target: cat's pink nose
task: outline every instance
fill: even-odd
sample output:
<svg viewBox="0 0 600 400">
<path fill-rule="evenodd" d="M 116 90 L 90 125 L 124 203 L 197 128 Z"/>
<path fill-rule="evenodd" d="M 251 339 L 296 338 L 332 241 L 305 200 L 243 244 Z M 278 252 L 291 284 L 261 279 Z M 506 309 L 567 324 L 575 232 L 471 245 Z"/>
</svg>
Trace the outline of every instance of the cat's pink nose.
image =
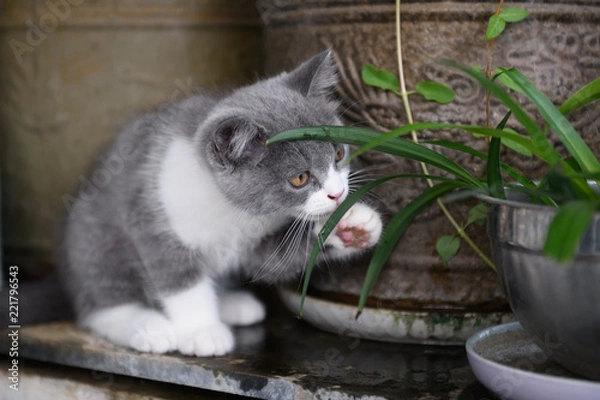
<svg viewBox="0 0 600 400">
<path fill-rule="evenodd" d="M 333 199 L 331 200 L 336 200 L 336 201 L 344 194 L 344 190 L 343 189 L 339 192 L 334 194 L 328 194 L 328 198 Z"/>
</svg>

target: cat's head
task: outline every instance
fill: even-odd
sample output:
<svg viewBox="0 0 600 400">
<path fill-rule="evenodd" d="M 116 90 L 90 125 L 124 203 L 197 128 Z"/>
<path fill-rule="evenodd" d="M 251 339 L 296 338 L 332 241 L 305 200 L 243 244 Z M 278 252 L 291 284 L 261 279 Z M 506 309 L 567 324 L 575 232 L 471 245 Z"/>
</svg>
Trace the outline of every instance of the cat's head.
<svg viewBox="0 0 600 400">
<path fill-rule="evenodd" d="M 200 147 L 205 153 L 216 178 L 217 183 L 228 199 L 236 206 L 256 214 L 282 213 L 313 219 L 333 211 L 348 194 L 348 167 L 342 165 L 348 153 L 347 145 L 303 141 L 279 143 L 265 146 L 266 140 L 277 133 L 289 129 L 303 126 L 326 125 L 342 125 L 338 113 L 338 103 L 328 97 L 338 79 L 332 54 L 328 51 L 317 55 L 294 70 L 237 90 L 217 104 L 199 131 L 201 136 Z"/>
</svg>

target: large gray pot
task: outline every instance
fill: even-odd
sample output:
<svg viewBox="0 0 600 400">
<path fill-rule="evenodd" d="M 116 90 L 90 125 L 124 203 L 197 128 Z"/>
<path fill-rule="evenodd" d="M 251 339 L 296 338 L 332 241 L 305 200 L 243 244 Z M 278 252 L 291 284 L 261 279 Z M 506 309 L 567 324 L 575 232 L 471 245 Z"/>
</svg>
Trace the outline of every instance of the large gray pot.
<svg viewBox="0 0 600 400">
<path fill-rule="evenodd" d="M 579 251 L 571 265 L 561 265 L 542 254 L 549 226 L 556 212 L 554 208 L 517 201 L 509 201 L 487 198 L 488 206 L 488 232 L 491 239 L 494 259 L 507 297 L 518 320 L 527 332 L 531 334 L 546 354 L 568 369 L 592 379 L 600 380 L 600 213 L 596 213 L 591 226 L 580 244 Z"/>
<path fill-rule="evenodd" d="M 329 46 L 333 51 L 340 70 L 341 81 L 337 89 L 347 124 L 360 124 L 386 131 L 407 121 L 398 97 L 361 84 L 360 71 L 365 62 L 393 71 L 397 70 L 395 35 L 395 9 L 394 0 L 260 0 L 264 28 L 265 66 L 269 74 L 283 71 Z M 495 0 L 474 1 L 403 0 L 403 48 L 406 74 L 409 90 L 420 80 L 442 81 L 454 88 L 459 97 L 451 105 L 441 106 L 411 97 L 416 120 L 480 124 L 485 123 L 484 90 L 460 74 L 435 62 L 439 58 L 450 58 L 468 65 L 486 65 L 485 29 L 487 20 L 499 3 Z M 371 307 L 401 310 L 433 310 L 459 315 L 467 311 L 498 311 L 507 308 L 497 276 L 467 246 L 463 246 L 457 257 L 444 266 L 435 252 L 434 245 L 439 236 L 453 233 L 453 229 L 436 205 L 417 218 L 404 236 L 391 256 L 388 268 L 384 269 L 371 293 Z M 600 3 L 589 1 L 534 0 L 518 4 L 532 12 L 526 21 L 511 25 L 495 43 L 493 64 L 497 66 L 517 67 L 530 77 L 553 101 L 562 102 L 579 87 L 597 77 L 600 66 L 599 29 Z M 341 273 L 331 272 L 313 280 L 313 289 L 321 296 L 355 304 L 362 285 L 366 265 L 359 263 L 345 267 Z M 406 180 L 378 188 L 376 204 L 382 210 L 393 214 L 426 188 L 426 182 Z M 392 174 L 421 171 L 416 163 L 375 153 L 362 158 L 365 165 L 376 166 L 373 173 Z M 576 126 L 589 140 L 595 152 L 600 152 L 597 117 L 600 113 L 600 102 L 580 112 L 576 117 Z M 523 159 L 510 152 L 502 158 L 529 176 L 538 177 L 544 172 L 541 163 L 531 158 Z M 488 143 L 454 132 L 425 133 L 424 139 L 456 139 L 484 152 Z M 476 174 L 484 175 L 485 166 L 473 157 L 444 152 Z M 467 233 L 487 252 L 488 242 L 483 229 L 472 225 Z M 463 222 L 469 204 L 452 204 L 454 215 Z M 494 120 L 499 121 L 505 111 L 500 107 L 493 107 Z"/>
</svg>

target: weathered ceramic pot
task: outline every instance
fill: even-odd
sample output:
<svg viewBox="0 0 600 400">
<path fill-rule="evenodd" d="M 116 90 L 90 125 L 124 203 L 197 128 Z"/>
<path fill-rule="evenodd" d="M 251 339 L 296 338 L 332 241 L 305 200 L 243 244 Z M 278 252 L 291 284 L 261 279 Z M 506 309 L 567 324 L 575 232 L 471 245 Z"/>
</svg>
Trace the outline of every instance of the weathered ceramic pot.
<svg viewBox="0 0 600 400">
<path fill-rule="evenodd" d="M 168 2 L 159 0 L 143 1 L 107 1 L 60 0 L 56 1 L 0 1 L 0 118 L 0 141 L 3 194 L 2 205 L 4 238 L 7 262 L 18 264 L 23 274 L 35 274 L 44 261 L 49 259 L 53 243 L 53 233 L 58 217 L 66 212 L 68 201 L 64 196 L 85 182 L 82 174 L 99 152 L 123 124 L 140 112 L 190 94 L 198 87 L 232 86 L 250 82 L 261 65 L 259 17 L 254 4 L 242 0 L 230 1 L 199 0 Z"/>
<path fill-rule="evenodd" d="M 269 73 L 281 71 L 328 47 L 334 52 L 340 72 L 341 82 L 337 87 L 346 123 L 363 125 L 384 131 L 405 123 L 406 119 L 400 100 L 394 95 L 368 87 L 361 82 L 361 68 L 366 63 L 397 72 L 394 1 L 339 0 L 264 0 L 259 3 L 264 26 L 265 65 Z M 402 2 L 402 36 L 406 78 L 410 89 L 421 80 L 441 81 L 454 88 L 458 97 L 451 105 L 440 106 L 415 96 L 410 97 L 416 121 L 451 122 L 473 124 L 485 124 L 484 92 L 478 85 L 457 72 L 436 62 L 440 58 L 454 59 L 468 66 L 486 64 L 486 44 L 484 38 L 487 19 L 497 8 L 497 1 L 425 1 L 407 0 Z M 444 266 L 434 251 L 434 245 L 439 236 L 455 232 L 437 206 L 433 206 L 417 219 L 401 240 L 373 289 L 369 306 L 376 308 L 441 312 L 458 316 L 466 312 L 498 312 L 508 309 L 497 276 L 465 244 L 454 259 Z M 494 45 L 494 66 L 519 67 L 552 99 L 560 103 L 579 87 L 597 77 L 600 66 L 600 34 L 598 28 L 600 7 L 589 2 L 541 0 L 520 4 L 532 13 L 525 21 L 510 25 Z M 345 267 L 342 272 L 329 271 L 311 282 L 313 294 L 355 304 L 363 282 L 365 264 L 361 262 Z M 426 187 L 425 182 L 395 180 L 394 184 L 380 187 L 372 200 L 383 211 L 391 214 L 405 205 Z M 362 158 L 363 165 L 370 167 L 371 175 L 421 172 L 416 163 L 375 153 Z M 600 112 L 600 105 L 596 104 L 576 115 L 576 126 L 589 140 L 596 152 L 600 153 L 600 137 L 597 116 Z M 456 132 L 421 133 L 421 139 L 457 139 L 485 152 L 488 143 Z M 510 153 L 503 155 L 511 164 L 531 175 L 542 174 L 542 164 L 530 159 L 522 159 Z M 470 157 L 443 151 L 478 175 L 484 173 L 484 166 Z M 478 245 L 489 253 L 488 239 L 483 228 L 470 226 L 468 232 Z M 455 203 L 450 207 L 456 219 L 466 221 L 466 212 L 472 203 Z M 493 103 L 492 118 L 498 122 L 505 110 Z"/>
</svg>

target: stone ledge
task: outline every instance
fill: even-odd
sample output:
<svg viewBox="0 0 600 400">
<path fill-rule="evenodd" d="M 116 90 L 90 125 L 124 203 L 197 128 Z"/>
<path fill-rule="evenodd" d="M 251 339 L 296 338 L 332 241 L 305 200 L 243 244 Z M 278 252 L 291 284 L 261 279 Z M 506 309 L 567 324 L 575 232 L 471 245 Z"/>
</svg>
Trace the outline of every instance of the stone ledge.
<svg viewBox="0 0 600 400">
<path fill-rule="evenodd" d="M 482 398 L 490 395 L 476 380 L 469 369 L 463 347 L 406 346 L 373 342 L 319 332 L 290 317 L 272 318 L 264 324 L 236 330 L 237 349 L 228 357 L 202 358 L 185 357 L 177 354 L 160 355 L 139 353 L 118 347 L 76 328 L 70 323 L 56 323 L 23 327 L 19 331 L 19 359 L 28 359 L 203 389 L 264 399 L 308 399 L 312 398 L 343 399 L 376 399 L 461 398 L 467 394 Z M 10 349 L 10 339 L 5 331 L 0 338 L 0 347 Z"/>
</svg>

